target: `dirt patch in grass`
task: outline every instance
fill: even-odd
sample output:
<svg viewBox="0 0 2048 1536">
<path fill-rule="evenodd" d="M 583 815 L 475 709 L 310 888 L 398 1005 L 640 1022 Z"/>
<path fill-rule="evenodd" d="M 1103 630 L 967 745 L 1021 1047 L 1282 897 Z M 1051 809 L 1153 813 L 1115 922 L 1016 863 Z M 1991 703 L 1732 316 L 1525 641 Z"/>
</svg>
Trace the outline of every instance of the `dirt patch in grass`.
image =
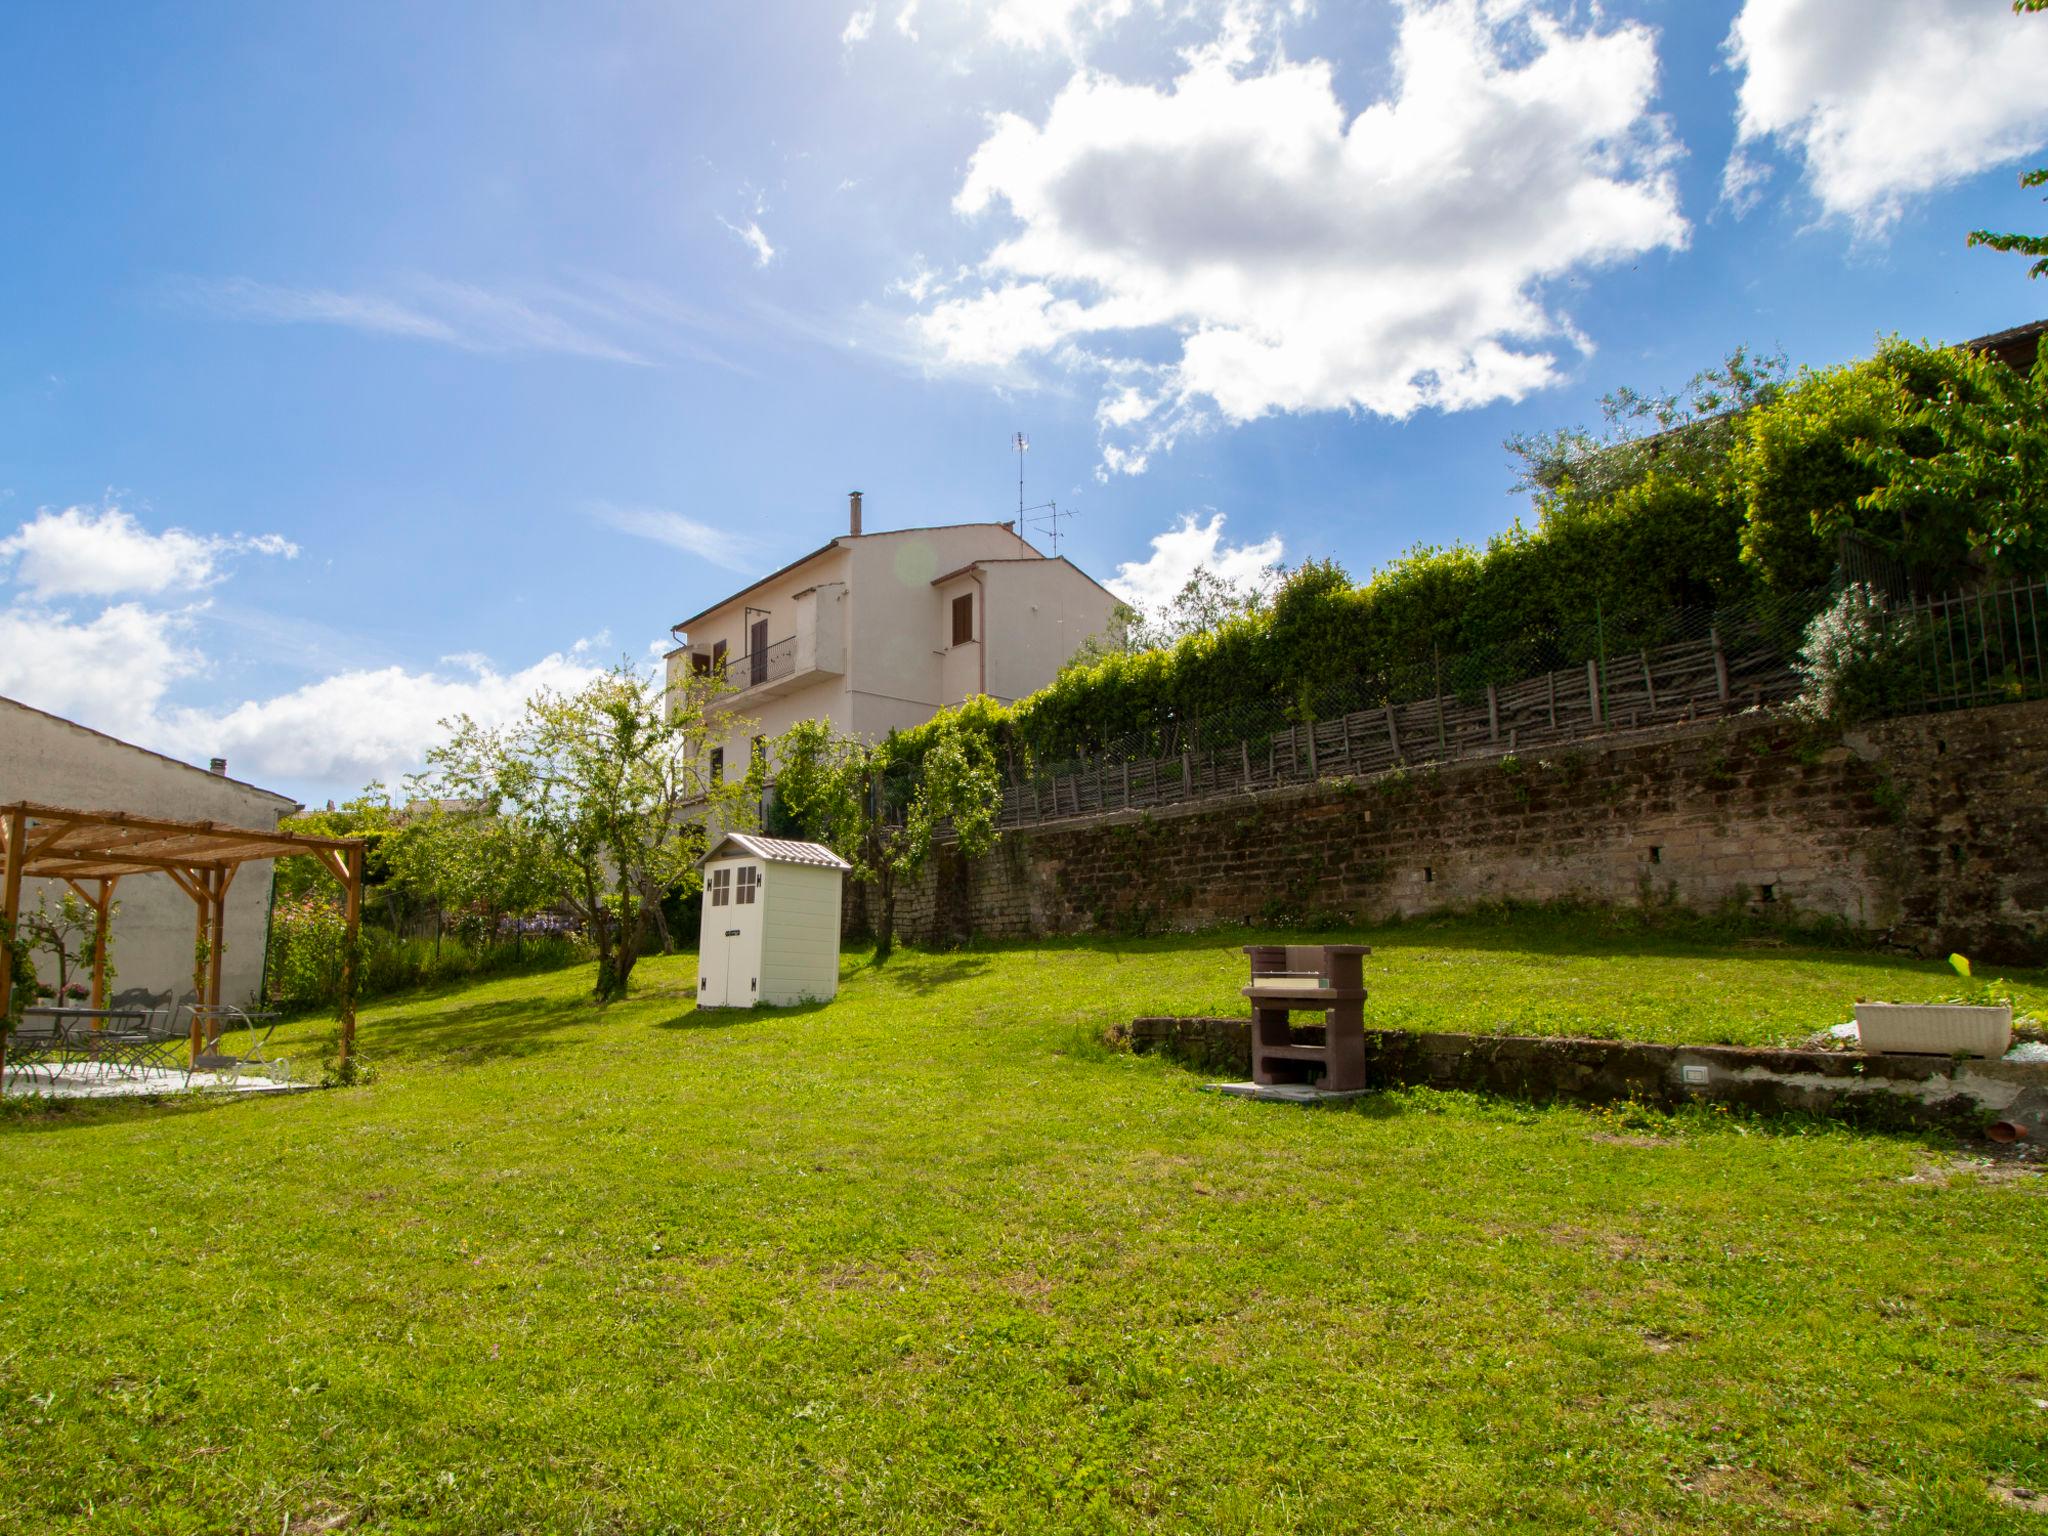
<svg viewBox="0 0 2048 1536">
<path fill-rule="evenodd" d="M 1990 1486 L 1993 1497 L 2001 1504 L 2035 1514 L 2048 1514 L 2048 1493 L 2030 1486 L 2017 1484 L 1995 1479 Z"/>
<path fill-rule="evenodd" d="M 1945 1188 L 1958 1178 L 1968 1178 L 1978 1185 L 1993 1186 L 2024 1184 L 2048 1174 L 2048 1165 L 2006 1158 L 1960 1155 L 1919 1164 L 1913 1173 L 1902 1178 L 1900 1183 Z"/>
</svg>

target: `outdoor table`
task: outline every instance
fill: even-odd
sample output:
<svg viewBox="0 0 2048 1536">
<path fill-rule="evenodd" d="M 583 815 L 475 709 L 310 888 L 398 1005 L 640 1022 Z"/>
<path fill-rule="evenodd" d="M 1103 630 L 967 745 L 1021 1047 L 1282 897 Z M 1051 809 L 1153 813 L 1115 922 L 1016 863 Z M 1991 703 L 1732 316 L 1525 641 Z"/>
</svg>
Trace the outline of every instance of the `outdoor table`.
<svg viewBox="0 0 2048 1536">
<path fill-rule="evenodd" d="M 58 1027 L 57 1059 L 82 1059 L 104 1070 L 110 1064 L 118 1067 L 133 1064 L 133 1056 L 147 1038 L 147 1010 L 128 1008 L 107 1008 L 39 1006 L 24 1010 L 24 1016 L 54 1020 Z"/>
</svg>

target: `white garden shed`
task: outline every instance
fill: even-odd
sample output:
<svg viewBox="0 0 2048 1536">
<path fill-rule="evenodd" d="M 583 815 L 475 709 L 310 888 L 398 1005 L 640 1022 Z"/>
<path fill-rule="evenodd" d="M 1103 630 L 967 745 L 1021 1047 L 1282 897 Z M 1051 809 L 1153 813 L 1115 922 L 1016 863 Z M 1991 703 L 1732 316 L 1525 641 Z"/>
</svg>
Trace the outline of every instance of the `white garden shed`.
<svg viewBox="0 0 2048 1536">
<path fill-rule="evenodd" d="M 751 1007 L 758 1003 L 781 1005 L 830 999 L 836 993 L 842 912 L 842 879 L 851 867 L 828 847 L 815 843 L 728 832 L 719 838 L 699 862 L 704 874 L 699 954 L 698 1007 Z"/>
</svg>

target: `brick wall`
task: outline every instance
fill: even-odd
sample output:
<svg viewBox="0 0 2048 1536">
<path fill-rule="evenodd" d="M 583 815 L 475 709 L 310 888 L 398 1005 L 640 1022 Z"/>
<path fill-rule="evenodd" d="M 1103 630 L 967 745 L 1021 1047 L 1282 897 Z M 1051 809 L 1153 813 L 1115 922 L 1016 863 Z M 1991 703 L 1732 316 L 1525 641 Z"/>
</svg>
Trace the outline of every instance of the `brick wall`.
<svg viewBox="0 0 2048 1536">
<path fill-rule="evenodd" d="M 1228 801 L 1090 819 L 1008 834 L 992 853 L 968 864 L 944 849 L 898 896 L 899 931 L 914 943 L 947 944 L 972 933 L 999 939 L 1099 929 L 1190 929 L 1235 922 L 1285 923 L 1334 916 L 1355 922 L 1510 899 L 1674 903 L 1705 910 L 1729 903 L 1831 918 L 1934 952 L 1956 947 L 2001 963 L 2048 960 L 2048 701 L 1893 721 L 1817 742 L 1782 720 L 1760 716 L 1607 741 L 1572 750 L 1337 781 Z"/>
</svg>

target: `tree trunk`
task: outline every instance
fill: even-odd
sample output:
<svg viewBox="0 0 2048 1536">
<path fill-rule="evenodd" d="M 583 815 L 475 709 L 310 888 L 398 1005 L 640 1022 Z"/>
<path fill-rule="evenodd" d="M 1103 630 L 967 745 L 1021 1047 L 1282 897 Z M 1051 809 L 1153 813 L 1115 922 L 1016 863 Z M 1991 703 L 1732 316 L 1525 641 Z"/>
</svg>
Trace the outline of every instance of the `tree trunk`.
<svg viewBox="0 0 2048 1536">
<path fill-rule="evenodd" d="M 621 861 L 618 894 L 617 928 L 612 956 L 608 965 L 601 955 L 597 991 L 598 1002 L 605 1003 L 625 999 L 630 977 L 638 952 L 638 923 L 632 897 L 632 880 Z"/>
<path fill-rule="evenodd" d="M 660 954 L 671 955 L 676 952 L 660 893 L 653 891 L 651 900 L 646 903 L 653 915 L 660 944 Z"/>
<path fill-rule="evenodd" d="M 892 867 L 884 861 L 879 867 L 877 883 L 881 911 L 876 927 L 876 940 L 875 959 L 877 963 L 888 960 L 894 950 L 895 873 Z"/>
</svg>

